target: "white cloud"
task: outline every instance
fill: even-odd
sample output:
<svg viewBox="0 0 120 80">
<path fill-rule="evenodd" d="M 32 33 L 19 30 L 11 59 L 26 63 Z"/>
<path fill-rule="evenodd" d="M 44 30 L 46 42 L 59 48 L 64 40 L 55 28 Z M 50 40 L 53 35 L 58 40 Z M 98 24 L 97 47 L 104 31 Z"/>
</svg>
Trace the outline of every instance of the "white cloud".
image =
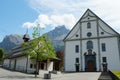
<svg viewBox="0 0 120 80">
<path fill-rule="evenodd" d="M 28 28 L 37 26 L 37 24 L 41 24 L 40 25 L 41 28 L 45 28 L 47 26 L 58 27 L 56 26 L 65 25 L 66 27 L 66 28 L 70 29 L 74 26 L 75 22 L 75 17 L 71 14 L 55 15 L 48 16 L 44 14 L 40 14 L 37 19 L 33 22 L 26 22 L 22 25 L 25 27 L 29 27 Z"/>
<path fill-rule="evenodd" d="M 51 22 L 48 16 L 44 14 L 40 14 L 38 17 L 38 22 L 40 22 L 44 24 L 48 24 L 48 26 Z"/>
<path fill-rule="evenodd" d="M 75 17 L 71 14 L 66 14 L 62 15 L 52 15 L 50 18 L 52 23 L 50 24 L 55 27 L 61 25 L 65 25 L 67 27 L 65 28 L 71 29 L 75 24 Z"/>
<path fill-rule="evenodd" d="M 65 24 L 65 22 L 61 21 L 61 19 L 62 18 L 62 20 L 64 20 L 66 19 L 63 19 L 63 15 L 65 14 L 67 15 L 71 14 L 76 17 L 75 18 L 77 21 L 82 15 L 87 8 L 89 8 L 94 12 L 107 23 L 116 30 L 119 31 L 120 31 L 120 26 L 119 28 L 120 22 L 120 9 L 119 11 L 120 7 L 120 0 L 29 0 L 29 4 L 31 8 L 35 10 L 39 13 L 45 14 L 51 16 L 48 18 L 52 18 L 50 20 L 54 21 L 54 25 L 60 24 L 64 23 Z M 66 26 L 67 24 L 71 25 L 73 24 L 66 23 Z M 57 21 L 55 21 L 55 18 L 57 18 Z M 75 21 L 74 19 L 73 23 Z M 61 17 L 57 17 L 60 16 L 61 16 Z M 57 22 L 60 21 L 62 22 Z M 70 22 L 69 20 L 68 22 Z M 67 18 L 68 20 L 68 17 Z M 48 22 L 49 24 L 49 21 Z M 52 23 L 53 25 L 53 22 Z"/>
<path fill-rule="evenodd" d="M 30 28 L 35 26 L 35 24 L 30 22 L 25 22 L 24 24 L 23 22 L 23 27 L 25 27 Z"/>
</svg>

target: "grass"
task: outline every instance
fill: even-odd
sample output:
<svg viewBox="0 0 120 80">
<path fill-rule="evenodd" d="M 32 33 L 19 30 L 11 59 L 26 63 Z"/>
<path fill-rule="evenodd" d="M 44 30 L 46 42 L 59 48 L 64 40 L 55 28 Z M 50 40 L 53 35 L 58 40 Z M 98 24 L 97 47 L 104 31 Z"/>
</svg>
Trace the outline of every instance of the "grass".
<svg viewBox="0 0 120 80">
<path fill-rule="evenodd" d="M 114 74 L 118 77 L 119 77 L 120 80 L 120 71 L 113 71 Z"/>
</svg>

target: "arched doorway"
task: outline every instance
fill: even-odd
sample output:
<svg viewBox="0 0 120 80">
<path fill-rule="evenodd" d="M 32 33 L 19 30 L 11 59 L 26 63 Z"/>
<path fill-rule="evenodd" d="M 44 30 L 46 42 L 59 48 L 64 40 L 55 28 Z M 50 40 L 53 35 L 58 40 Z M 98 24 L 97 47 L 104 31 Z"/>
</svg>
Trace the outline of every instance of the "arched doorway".
<svg viewBox="0 0 120 80">
<path fill-rule="evenodd" d="M 87 51 L 89 52 L 84 54 L 85 58 L 85 71 L 88 72 L 92 72 L 96 71 L 96 55 L 94 51 L 92 54 L 92 51 Z"/>
</svg>

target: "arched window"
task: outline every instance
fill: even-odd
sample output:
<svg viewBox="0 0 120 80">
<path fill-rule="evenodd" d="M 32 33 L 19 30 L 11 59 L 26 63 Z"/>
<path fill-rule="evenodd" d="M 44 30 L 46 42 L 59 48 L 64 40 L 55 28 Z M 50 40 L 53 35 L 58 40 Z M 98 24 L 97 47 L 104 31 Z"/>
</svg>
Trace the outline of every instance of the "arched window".
<svg viewBox="0 0 120 80">
<path fill-rule="evenodd" d="M 88 21 L 87 26 L 88 29 L 91 28 L 91 23 L 89 22 Z"/>
<path fill-rule="evenodd" d="M 93 49 L 93 42 L 92 41 L 88 41 L 87 44 L 87 49 Z"/>
</svg>

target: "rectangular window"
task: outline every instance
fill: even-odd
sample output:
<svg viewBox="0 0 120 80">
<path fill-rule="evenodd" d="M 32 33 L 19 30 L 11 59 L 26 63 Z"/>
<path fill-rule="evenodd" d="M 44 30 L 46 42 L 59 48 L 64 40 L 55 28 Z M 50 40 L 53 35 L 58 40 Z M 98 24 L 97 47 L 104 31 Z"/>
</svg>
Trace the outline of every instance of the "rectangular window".
<svg viewBox="0 0 120 80">
<path fill-rule="evenodd" d="M 79 45 L 76 45 L 75 48 L 75 52 L 78 53 L 79 53 Z"/>
<path fill-rule="evenodd" d="M 102 61 L 104 62 L 108 62 L 106 60 L 106 57 L 102 57 Z"/>
<path fill-rule="evenodd" d="M 101 45 L 103 53 L 105 50 L 106 52 L 106 47 L 105 43 L 102 43 Z"/>
<path fill-rule="evenodd" d="M 79 58 L 76 58 L 76 63 L 79 63 Z"/>
<path fill-rule="evenodd" d="M 91 27 L 91 23 L 89 21 L 87 24 L 87 28 L 90 29 Z"/>
<path fill-rule="evenodd" d="M 33 64 L 30 64 L 30 68 L 33 68 Z"/>
</svg>

